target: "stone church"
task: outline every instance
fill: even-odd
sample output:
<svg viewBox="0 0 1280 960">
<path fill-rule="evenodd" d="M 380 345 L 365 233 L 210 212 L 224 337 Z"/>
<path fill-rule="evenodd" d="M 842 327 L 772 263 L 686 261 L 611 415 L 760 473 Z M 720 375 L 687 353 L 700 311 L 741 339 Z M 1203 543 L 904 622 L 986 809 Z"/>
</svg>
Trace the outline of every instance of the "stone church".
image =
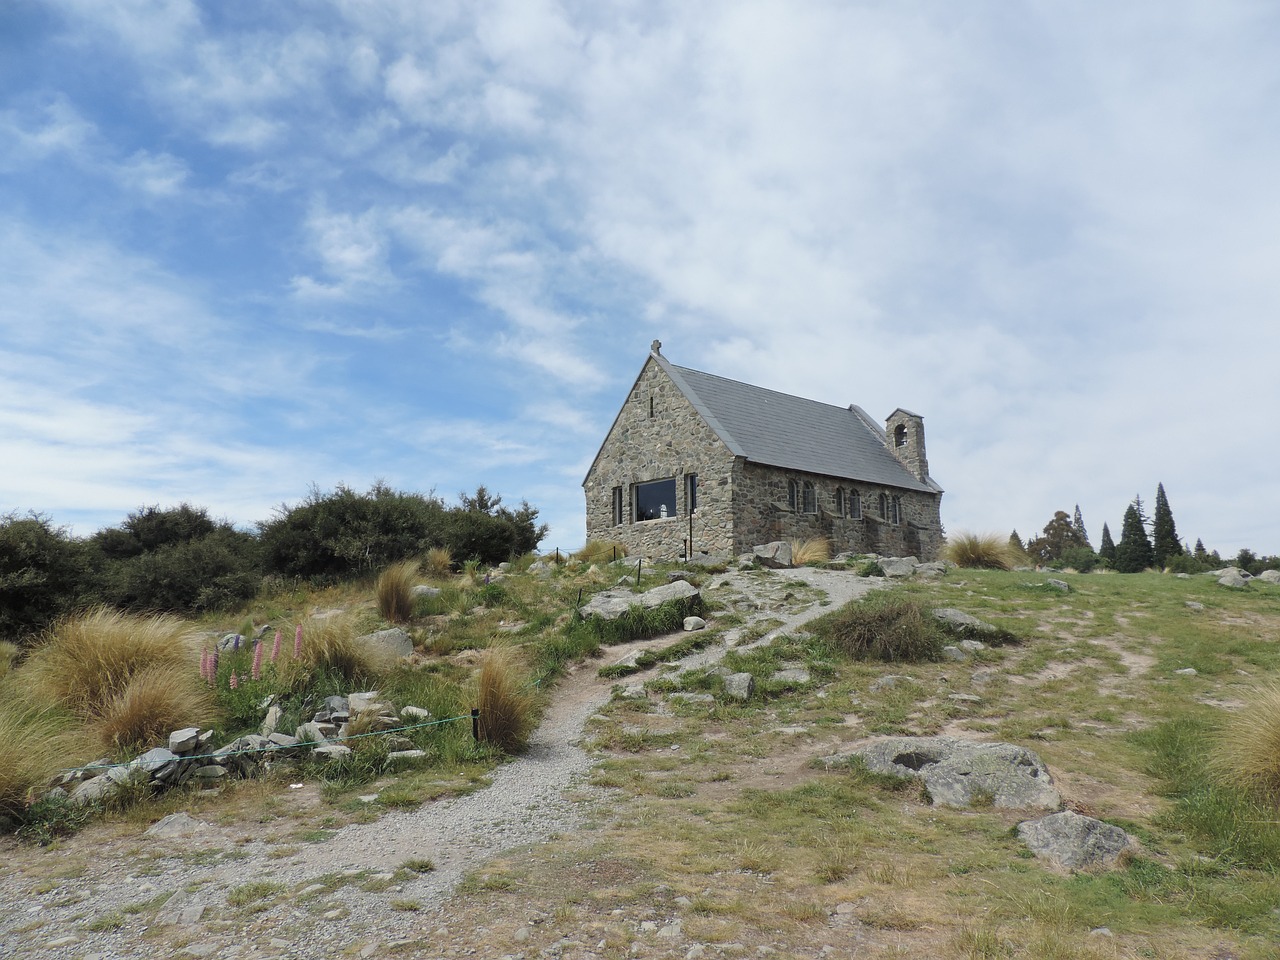
<svg viewBox="0 0 1280 960">
<path fill-rule="evenodd" d="M 944 541 L 939 507 L 943 490 L 929 475 L 922 417 L 900 408 L 889 415 L 883 428 L 856 404 L 842 407 L 797 397 L 672 364 L 661 353 L 657 340 L 584 479 L 588 539 L 624 543 L 633 555 L 669 560 L 693 552 L 730 557 L 770 541 L 826 537 L 835 552 L 850 551 L 935 559 Z"/>
</svg>

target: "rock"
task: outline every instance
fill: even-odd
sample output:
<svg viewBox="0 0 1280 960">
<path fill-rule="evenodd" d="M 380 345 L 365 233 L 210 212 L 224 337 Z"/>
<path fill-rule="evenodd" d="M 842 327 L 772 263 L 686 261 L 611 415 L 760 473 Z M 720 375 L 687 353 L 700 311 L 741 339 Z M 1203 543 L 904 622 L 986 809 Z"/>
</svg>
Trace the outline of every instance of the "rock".
<svg viewBox="0 0 1280 960">
<path fill-rule="evenodd" d="M 1221 575 L 1216 582 L 1220 585 L 1233 588 L 1241 588 L 1246 587 L 1249 579 L 1248 575 L 1242 571 L 1232 567 Z"/>
<path fill-rule="evenodd" d="M 1270 584 L 1280 584 L 1280 570 L 1270 569 L 1261 572 L 1255 579 Z"/>
<path fill-rule="evenodd" d="M 166 765 L 178 759 L 174 753 L 164 748 L 153 748 L 137 758 L 130 764 L 131 768 L 143 770 L 144 772 L 151 773 L 158 771 Z"/>
<path fill-rule="evenodd" d="M 146 836 L 162 839 L 169 839 L 186 837 L 209 831 L 210 824 L 195 819 L 185 812 L 178 812 L 165 817 L 151 826 L 144 832 Z"/>
<path fill-rule="evenodd" d="M 1092 867 L 1111 867 L 1131 842 L 1127 833 L 1120 828 L 1070 811 L 1065 811 L 1032 821 L 1026 821 L 1018 825 L 1017 832 L 1029 849 L 1038 856 L 1064 868 L 1076 870 Z"/>
<path fill-rule="evenodd" d="M 86 805 L 96 802 L 103 802 L 116 794 L 121 789 L 121 783 L 107 774 L 103 774 L 80 783 L 70 794 L 71 801 L 78 805 Z"/>
<path fill-rule="evenodd" d="M 277 731 L 276 729 L 283 715 L 283 710 L 277 705 L 273 705 L 268 708 L 259 732 L 263 736 L 268 738 Z"/>
<path fill-rule="evenodd" d="M 684 619 L 683 624 L 683 629 L 687 632 L 699 631 L 705 629 L 707 625 L 703 618 L 695 616 L 689 616 Z"/>
<path fill-rule="evenodd" d="M 173 925 L 190 926 L 198 923 L 204 913 L 205 907 L 204 901 L 190 890 L 178 889 L 157 912 L 154 923 L 163 926 Z"/>
<path fill-rule="evenodd" d="M 853 750 L 852 755 L 860 756 L 873 772 L 923 780 L 934 804 L 953 807 L 968 807 L 977 802 L 989 802 L 1000 808 L 1059 809 L 1061 800 L 1047 768 L 1038 756 L 1025 748 L 1006 743 L 983 743 L 952 737 L 933 737 L 892 737 L 870 743 Z M 842 758 L 832 757 L 829 762 L 839 762 Z"/>
<path fill-rule="evenodd" d="M 869 688 L 871 692 L 879 692 L 886 689 L 892 689 L 899 683 L 915 683 L 919 682 L 915 678 L 905 675 L 887 675 L 877 679 L 871 684 Z"/>
<path fill-rule="evenodd" d="M 762 566 L 771 569 L 785 569 L 793 567 L 793 557 L 790 543 L 786 541 L 774 541 L 766 544 L 754 546 L 752 550 L 752 558 Z"/>
<path fill-rule="evenodd" d="M 327 743 L 316 747 L 313 751 L 313 755 L 323 760 L 332 761 L 336 761 L 345 759 L 350 756 L 352 752 L 350 748 L 341 744 Z"/>
<path fill-rule="evenodd" d="M 421 759 L 426 756 L 426 752 L 420 749 L 407 749 L 388 752 L 387 757 L 388 761 L 407 761 Z"/>
<path fill-rule="evenodd" d="M 442 592 L 440 588 L 436 588 L 429 585 L 419 584 L 411 588 L 411 596 L 416 598 L 419 597 L 433 598 L 437 596 Z"/>
<path fill-rule="evenodd" d="M 688 703 L 714 703 L 715 699 L 713 695 L 702 693 L 680 692 L 668 694 L 668 699 Z"/>
<path fill-rule="evenodd" d="M 879 563 L 885 577 L 896 579 L 909 577 L 913 575 L 918 564 L 918 559 L 914 556 L 904 558 L 880 558 Z"/>
<path fill-rule="evenodd" d="M 982 686 L 992 681 L 996 676 L 996 671 L 991 668 L 981 668 L 973 672 L 971 676 L 971 682 L 977 686 Z"/>
<path fill-rule="evenodd" d="M 981 703 L 982 699 L 976 695 L 960 693 L 956 693 L 948 695 L 948 700 L 959 703 L 969 703 L 974 704 Z"/>
<path fill-rule="evenodd" d="M 937 608 L 932 611 L 934 617 L 967 633 L 988 634 L 998 633 L 997 628 L 968 613 L 955 608 Z"/>
<path fill-rule="evenodd" d="M 1194 611 L 1202 611 L 1204 608 L 1203 604 L 1195 601 L 1185 601 L 1185 606 Z"/>
<path fill-rule="evenodd" d="M 1194 668 L 1189 667 L 1175 670 L 1175 674 L 1185 676 L 1196 676 L 1199 672 Z"/>
<path fill-rule="evenodd" d="M 370 712 L 378 712 L 389 708 L 389 705 L 379 702 L 380 692 L 376 690 L 349 694 L 347 698 L 348 715 Z"/>
<path fill-rule="evenodd" d="M 433 715 L 428 709 L 410 705 L 401 708 L 401 715 L 406 718 L 412 720 L 430 720 Z"/>
<path fill-rule="evenodd" d="M 194 769 L 192 775 L 195 779 L 207 782 L 211 782 L 225 777 L 229 775 L 226 768 L 218 764 L 208 764 Z"/>
<path fill-rule="evenodd" d="M 669 922 L 657 931 L 657 937 L 664 939 L 679 939 L 682 935 L 682 923 L 679 919 Z"/>
<path fill-rule="evenodd" d="M 754 692 L 755 684 L 753 674 L 743 672 L 732 674 L 724 679 L 724 687 L 726 695 L 731 699 L 743 701 L 749 700 Z"/>
<path fill-rule="evenodd" d="M 1046 586 L 1061 592 L 1070 592 L 1070 585 L 1064 581 L 1050 578 L 1051 579 L 1046 580 Z"/>
<path fill-rule="evenodd" d="M 616 691 L 616 695 L 619 699 L 632 700 L 636 700 L 647 699 L 647 692 L 642 684 L 634 683 L 620 686 Z"/>
<path fill-rule="evenodd" d="M 303 724 L 296 728 L 295 735 L 296 739 L 303 742 L 323 743 L 336 732 L 331 725 L 324 725 L 312 721 Z M 327 726 L 328 734 L 324 731 Z"/>
<path fill-rule="evenodd" d="M 918 564 L 915 569 L 915 575 L 927 579 L 935 579 L 940 577 L 945 574 L 947 567 L 946 563 L 942 561 L 934 561 Z"/>
<path fill-rule="evenodd" d="M 413 654 L 413 640 L 403 628 L 395 627 L 358 637 L 356 642 L 365 647 L 387 666 L 394 666 L 397 662 Z"/>
<path fill-rule="evenodd" d="M 200 739 L 200 729 L 196 727 L 188 727 L 171 733 L 169 739 L 169 751 L 176 755 L 184 755 L 194 751 Z"/>
<path fill-rule="evenodd" d="M 802 685 L 811 682 L 811 676 L 809 671 L 803 667 L 792 667 L 777 671 L 770 678 L 772 682 Z"/>
<path fill-rule="evenodd" d="M 941 652 L 944 659 L 959 662 L 969 659 L 969 654 L 956 645 L 947 645 L 943 647 Z"/>
<path fill-rule="evenodd" d="M 699 589 L 686 581 L 678 581 L 659 586 L 638 594 L 630 590 L 617 588 L 600 592 L 592 597 L 579 611 L 583 617 L 595 616 L 605 620 L 614 620 L 626 613 L 633 606 L 638 605 L 644 609 L 652 609 L 668 601 L 684 601 L 689 604 L 701 595 Z"/>
</svg>

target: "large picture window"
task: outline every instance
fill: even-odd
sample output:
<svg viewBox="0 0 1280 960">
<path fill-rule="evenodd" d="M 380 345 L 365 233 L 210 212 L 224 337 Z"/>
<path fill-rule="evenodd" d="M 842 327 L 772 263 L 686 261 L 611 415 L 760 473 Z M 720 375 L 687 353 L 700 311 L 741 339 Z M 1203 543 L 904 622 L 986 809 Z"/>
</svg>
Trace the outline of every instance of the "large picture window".
<svg viewBox="0 0 1280 960">
<path fill-rule="evenodd" d="M 667 479 L 635 484 L 635 505 L 637 522 L 677 516 L 677 487 L 675 478 Z"/>
</svg>

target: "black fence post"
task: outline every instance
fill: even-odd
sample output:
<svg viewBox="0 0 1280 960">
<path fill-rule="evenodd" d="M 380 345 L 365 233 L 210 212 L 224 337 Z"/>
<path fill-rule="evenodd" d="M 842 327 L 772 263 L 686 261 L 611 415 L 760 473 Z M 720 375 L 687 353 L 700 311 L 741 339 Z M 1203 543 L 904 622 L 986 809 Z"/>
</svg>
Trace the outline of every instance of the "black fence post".
<svg viewBox="0 0 1280 960">
<path fill-rule="evenodd" d="M 479 708 L 472 708 L 471 712 L 473 739 L 478 742 L 480 739 L 480 735 L 479 722 L 480 712 Z"/>
<path fill-rule="evenodd" d="M 641 577 L 641 570 L 643 561 L 642 558 L 637 561 L 636 585 L 636 589 L 639 589 L 640 585 Z"/>
</svg>

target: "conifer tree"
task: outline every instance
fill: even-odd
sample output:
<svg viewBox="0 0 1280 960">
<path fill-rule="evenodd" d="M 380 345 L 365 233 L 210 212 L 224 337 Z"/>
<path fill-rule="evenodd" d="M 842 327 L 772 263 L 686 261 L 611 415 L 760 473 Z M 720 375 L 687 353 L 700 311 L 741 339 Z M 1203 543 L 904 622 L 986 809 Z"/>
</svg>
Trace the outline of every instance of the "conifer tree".
<svg viewBox="0 0 1280 960">
<path fill-rule="evenodd" d="M 1100 546 L 1098 550 L 1099 557 L 1104 560 L 1109 564 L 1114 565 L 1116 557 L 1116 547 L 1106 523 L 1104 522 L 1101 535 Z"/>
<path fill-rule="evenodd" d="M 1020 554 L 1025 552 L 1025 546 L 1016 529 L 1014 529 L 1011 534 L 1008 541 L 1010 549 L 1015 551 Z"/>
<path fill-rule="evenodd" d="M 1124 515 L 1120 542 L 1116 546 L 1115 569 L 1123 573 L 1141 572 L 1154 564 L 1154 557 L 1152 545 L 1143 522 L 1140 498 L 1136 496 L 1134 502 L 1129 505 Z"/>
<path fill-rule="evenodd" d="M 1164 567 L 1169 558 L 1182 554 L 1182 547 L 1178 539 L 1173 518 L 1162 483 L 1158 483 L 1153 526 L 1153 554 L 1155 566 Z"/>
<path fill-rule="evenodd" d="M 1198 538 L 1197 539 L 1194 549 L 1194 555 L 1197 560 L 1204 561 L 1207 557 L 1207 551 L 1203 544 L 1202 539 Z"/>
<path fill-rule="evenodd" d="M 1072 523 L 1073 528 L 1079 536 L 1080 541 L 1086 546 L 1092 549 L 1092 545 L 1089 539 L 1083 520 L 1079 504 L 1076 503 Z"/>
</svg>

